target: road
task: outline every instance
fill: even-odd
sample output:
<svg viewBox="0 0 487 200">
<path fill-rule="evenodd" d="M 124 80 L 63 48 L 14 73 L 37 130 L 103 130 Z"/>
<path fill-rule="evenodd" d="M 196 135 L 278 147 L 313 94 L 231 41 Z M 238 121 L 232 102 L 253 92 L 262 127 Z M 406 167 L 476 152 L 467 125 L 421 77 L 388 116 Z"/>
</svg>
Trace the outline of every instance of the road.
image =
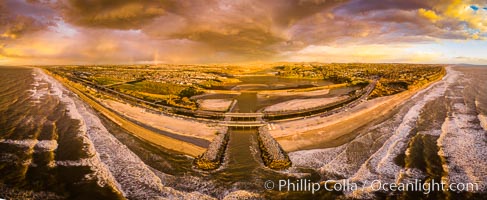
<svg viewBox="0 0 487 200">
<path fill-rule="evenodd" d="M 164 113 L 168 113 L 185 116 L 183 117 L 197 118 L 201 120 L 220 124 L 228 126 L 259 126 L 262 122 L 262 117 L 268 121 L 292 119 L 296 119 L 304 117 L 318 115 L 322 117 L 331 115 L 351 108 L 366 100 L 377 84 L 378 79 L 374 79 L 367 87 L 365 87 L 363 92 L 357 96 L 353 96 L 343 101 L 334 103 L 337 105 L 326 105 L 302 110 L 279 112 L 249 113 L 226 113 L 222 112 L 193 110 L 172 107 L 159 104 L 122 93 L 108 87 L 97 85 L 89 81 L 79 77 L 70 76 L 69 78 L 77 82 L 80 82 L 91 87 L 132 102 L 142 103 L 161 110 L 164 110 Z M 233 117 L 256 117 L 256 121 L 250 121 L 254 123 L 252 124 L 248 121 L 244 122 L 240 121 L 227 121 Z"/>
</svg>

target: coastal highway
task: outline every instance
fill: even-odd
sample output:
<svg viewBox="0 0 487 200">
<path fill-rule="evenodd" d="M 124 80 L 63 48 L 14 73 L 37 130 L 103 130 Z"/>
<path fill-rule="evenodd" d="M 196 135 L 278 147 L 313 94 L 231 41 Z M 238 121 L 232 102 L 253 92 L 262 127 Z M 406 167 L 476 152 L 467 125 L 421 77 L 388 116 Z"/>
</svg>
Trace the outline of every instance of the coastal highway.
<svg viewBox="0 0 487 200">
<path fill-rule="evenodd" d="M 374 89 L 377 83 L 378 79 L 374 79 L 365 89 L 365 93 L 362 96 L 346 105 L 342 107 L 326 112 L 321 114 L 320 117 L 330 116 L 330 115 L 341 112 L 354 107 L 368 98 L 368 97 Z"/>
<path fill-rule="evenodd" d="M 237 121 L 227 122 L 229 121 L 224 119 L 229 115 L 238 115 L 236 118 L 249 113 L 229 113 L 210 111 L 202 111 L 198 110 L 196 111 L 157 104 L 157 103 L 145 100 L 129 95 L 117 91 L 108 87 L 95 84 L 80 77 L 72 76 L 67 77 L 72 80 L 110 94 L 115 95 L 131 102 L 141 103 L 164 110 L 164 113 L 171 114 L 214 123 L 220 123 L 226 126 L 247 126 L 260 125 L 261 121 L 256 119 L 255 124 L 249 124 L 246 122 Z M 324 116 L 328 116 L 345 110 L 353 107 L 366 100 L 377 84 L 378 79 L 376 78 L 362 90 L 361 94 L 355 95 L 345 100 L 322 106 L 308 109 L 291 111 L 286 111 L 255 113 L 249 114 L 253 116 L 256 115 L 262 116 L 258 119 L 262 118 L 266 121 L 273 122 L 271 121 L 294 120 L 315 115 Z"/>
</svg>

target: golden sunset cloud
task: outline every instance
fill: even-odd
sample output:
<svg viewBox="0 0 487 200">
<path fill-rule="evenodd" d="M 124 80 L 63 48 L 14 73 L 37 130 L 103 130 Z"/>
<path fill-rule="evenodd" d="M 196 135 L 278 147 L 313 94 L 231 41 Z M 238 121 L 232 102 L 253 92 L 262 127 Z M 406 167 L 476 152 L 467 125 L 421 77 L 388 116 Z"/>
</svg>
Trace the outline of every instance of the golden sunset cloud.
<svg viewBox="0 0 487 200">
<path fill-rule="evenodd" d="M 103 64 L 164 62 L 169 63 L 220 63 L 288 61 L 294 60 L 326 62 L 332 60 L 343 62 L 361 60 L 365 62 L 444 62 L 445 58 L 437 54 L 427 54 L 427 49 L 417 49 L 425 44 L 440 45 L 463 41 L 477 41 L 473 44 L 483 44 L 487 34 L 487 3 L 480 1 L 436 0 L 431 1 L 413 0 L 382 1 L 378 0 L 345 0 L 341 1 L 301 0 L 274 0 L 268 1 L 246 0 L 215 0 L 193 1 L 161 0 L 5 0 L 0 2 L 0 64 Z M 485 60 L 485 56 L 461 54 L 448 57 L 471 57 Z M 404 52 L 413 49 L 418 52 Z M 444 45 L 445 49 L 453 45 Z M 412 55 L 419 59 L 411 59 Z M 407 50 L 399 48 L 406 46 Z"/>
</svg>

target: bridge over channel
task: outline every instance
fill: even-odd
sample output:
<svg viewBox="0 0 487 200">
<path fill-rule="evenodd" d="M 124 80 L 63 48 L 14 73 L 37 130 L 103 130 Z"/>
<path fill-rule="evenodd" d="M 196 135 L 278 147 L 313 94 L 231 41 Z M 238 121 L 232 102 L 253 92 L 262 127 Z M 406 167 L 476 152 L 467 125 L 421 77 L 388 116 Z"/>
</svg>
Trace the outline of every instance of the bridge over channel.
<svg viewBox="0 0 487 200">
<path fill-rule="evenodd" d="M 246 127 L 250 128 L 255 127 L 259 127 L 267 125 L 267 123 L 263 121 L 225 121 L 219 124 L 229 127 Z"/>
<path fill-rule="evenodd" d="M 264 115 L 263 113 L 242 113 L 226 112 L 228 113 L 224 113 L 224 121 L 219 124 L 229 127 L 258 127 L 263 126 L 267 124 L 263 119 Z"/>
<path fill-rule="evenodd" d="M 354 95 L 347 99 L 327 105 L 306 109 L 284 111 L 270 112 L 242 113 L 232 112 L 236 102 L 234 101 L 229 112 L 225 112 L 194 110 L 173 107 L 146 100 L 120 92 L 106 86 L 95 84 L 90 81 L 75 75 L 66 77 L 71 80 L 93 88 L 98 91 L 113 95 L 129 102 L 141 103 L 156 109 L 161 112 L 178 115 L 186 117 L 191 117 L 214 122 L 230 127 L 259 127 L 265 125 L 269 121 L 292 119 L 296 119 L 298 117 L 318 115 L 324 116 L 329 115 L 354 106 L 366 99 L 373 90 L 377 82 L 377 79 L 373 80 L 367 87 L 363 88 L 359 94 Z M 136 82 L 141 80 L 132 80 Z"/>
</svg>

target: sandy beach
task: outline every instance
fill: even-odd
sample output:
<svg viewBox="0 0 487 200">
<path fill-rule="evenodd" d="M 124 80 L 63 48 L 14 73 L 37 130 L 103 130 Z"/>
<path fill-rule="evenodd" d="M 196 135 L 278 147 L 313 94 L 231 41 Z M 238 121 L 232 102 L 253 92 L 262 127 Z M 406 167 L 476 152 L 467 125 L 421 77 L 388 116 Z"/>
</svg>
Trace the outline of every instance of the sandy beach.
<svg viewBox="0 0 487 200">
<path fill-rule="evenodd" d="M 104 105 L 122 114 L 126 117 L 133 119 L 133 120 L 143 122 L 148 125 L 158 129 L 176 134 L 194 137 L 204 139 L 210 141 L 216 136 L 216 132 L 225 128 L 223 127 L 213 126 L 193 120 L 164 115 L 156 114 L 148 112 L 144 108 L 133 106 L 129 104 L 116 101 L 112 100 L 104 99 L 106 100 L 100 100 Z"/>
<path fill-rule="evenodd" d="M 121 126 L 135 136 L 150 142 L 156 145 L 169 149 L 183 153 L 187 155 L 195 157 L 203 153 L 206 149 L 187 142 L 182 141 L 156 133 L 152 131 L 146 129 L 136 124 L 124 119 L 118 115 L 112 112 L 100 104 L 89 97 L 84 93 L 78 90 L 75 86 L 76 84 L 70 82 L 58 76 L 51 74 L 45 70 L 43 71 L 55 78 L 67 88 L 78 96 L 82 100 L 96 110 L 115 123 Z"/>
<path fill-rule="evenodd" d="M 391 96 L 382 97 L 367 101 L 360 104 L 343 112 L 324 117 L 318 116 L 297 120 L 273 123 L 271 124 L 269 132 L 280 144 L 285 151 L 289 152 L 313 148 L 318 143 L 322 144 L 326 143 L 325 147 L 334 147 L 339 146 L 351 140 L 355 136 L 353 131 L 372 122 L 383 119 L 397 107 L 418 92 L 432 84 L 432 82 L 420 88 L 407 91 Z"/>
</svg>

